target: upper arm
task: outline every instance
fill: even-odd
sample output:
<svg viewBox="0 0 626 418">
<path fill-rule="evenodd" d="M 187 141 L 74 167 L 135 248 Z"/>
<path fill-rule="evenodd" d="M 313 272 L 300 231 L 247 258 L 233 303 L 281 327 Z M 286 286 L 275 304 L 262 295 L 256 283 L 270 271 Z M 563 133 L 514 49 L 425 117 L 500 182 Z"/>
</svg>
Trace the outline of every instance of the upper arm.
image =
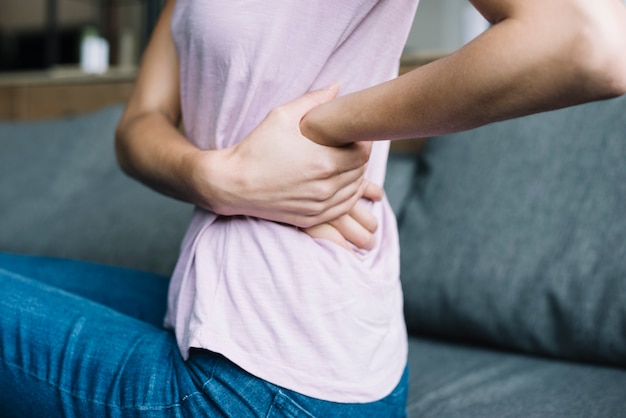
<svg viewBox="0 0 626 418">
<path fill-rule="evenodd" d="M 489 21 L 494 24 L 509 18 L 533 19 L 550 21 L 556 25 L 567 23 L 576 18 L 587 18 L 594 14 L 603 14 L 602 9 L 609 9 L 618 6 L 623 6 L 620 0 L 595 0 L 591 2 L 587 0 L 526 0 L 522 1 L 518 0 L 469 0 L 480 13 Z"/>
<path fill-rule="evenodd" d="M 480 13 L 496 27 L 502 24 L 508 26 L 509 32 L 515 34 L 514 42 L 530 45 L 529 50 L 541 54 L 545 53 L 557 62 L 565 64 L 598 82 L 598 88 L 622 94 L 626 91 L 626 9 L 621 0 L 469 0 Z"/>
<path fill-rule="evenodd" d="M 178 58 L 171 32 L 171 19 L 175 0 L 167 0 L 147 47 L 144 52 L 141 65 L 130 97 L 120 123 L 120 127 L 138 117 L 150 112 L 158 112 L 162 114 L 176 126 L 180 120 L 179 67 Z"/>
</svg>

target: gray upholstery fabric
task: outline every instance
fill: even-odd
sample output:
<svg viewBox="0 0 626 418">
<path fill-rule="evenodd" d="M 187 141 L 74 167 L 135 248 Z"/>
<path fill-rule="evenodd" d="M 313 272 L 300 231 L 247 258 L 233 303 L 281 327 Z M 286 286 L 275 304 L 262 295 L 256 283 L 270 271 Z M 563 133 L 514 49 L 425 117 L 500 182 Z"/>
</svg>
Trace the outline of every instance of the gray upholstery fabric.
<svg viewBox="0 0 626 418">
<path fill-rule="evenodd" d="M 537 353 L 626 365 L 626 97 L 491 125 L 469 132 L 432 139 L 418 166 L 411 193 L 401 213 L 402 274 L 407 322 L 411 330 L 474 340 Z"/>
<path fill-rule="evenodd" d="M 474 132 L 435 141 L 423 159 L 400 155 L 391 155 L 385 187 L 394 210 L 402 215 L 403 274 L 408 322 L 411 329 L 475 338 L 503 345 L 551 352 L 578 344 L 589 352 L 624 353 L 618 326 L 624 331 L 623 252 L 623 221 L 614 219 L 618 209 L 624 214 L 623 151 L 624 101 L 488 127 L 473 141 Z M 191 213 L 191 206 L 163 197 L 125 177 L 116 165 L 113 153 L 113 132 L 122 108 L 114 107 L 76 118 L 32 123 L 0 123 L 0 250 L 89 260 L 169 274 L 177 256 L 179 243 Z M 537 358 L 411 336 L 410 345 L 411 384 L 408 409 L 410 417 L 622 417 L 626 395 L 626 371 Z M 572 274 L 565 274 L 558 263 L 582 263 Z M 559 195 L 560 206 L 553 206 L 551 195 Z M 515 173 L 500 177 L 504 169 Z M 588 142 L 571 140 L 579 136 Z"/>
<path fill-rule="evenodd" d="M 170 274 L 178 254 L 179 244 L 191 214 L 191 206 L 162 196 L 137 183 L 124 175 L 115 162 L 113 142 L 115 128 L 123 107 L 115 106 L 87 115 L 59 120 L 24 123 L 0 122 L 0 251 L 73 258 L 142 269 L 166 275 Z"/>
<path fill-rule="evenodd" d="M 421 338 L 411 337 L 409 349 L 410 387 L 408 406 L 408 417 L 415 418 L 615 418 L 626 416 L 626 369 L 610 368 L 521 355 Z"/>
<path fill-rule="evenodd" d="M 388 161 L 384 187 L 386 196 L 396 215 L 397 216 L 405 204 L 405 202 L 409 197 L 411 190 L 412 181 L 416 167 L 416 161 L 415 154 L 407 153 L 392 152 L 389 156 Z"/>
</svg>

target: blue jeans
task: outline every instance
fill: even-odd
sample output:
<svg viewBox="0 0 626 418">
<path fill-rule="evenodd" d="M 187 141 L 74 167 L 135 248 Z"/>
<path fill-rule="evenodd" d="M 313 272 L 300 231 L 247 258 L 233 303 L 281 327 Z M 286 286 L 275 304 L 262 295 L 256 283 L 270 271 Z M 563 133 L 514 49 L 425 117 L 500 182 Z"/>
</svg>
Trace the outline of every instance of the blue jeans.
<svg viewBox="0 0 626 418">
<path fill-rule="evenodd" d="M 189 361 L 184 361 L 178 351 L 174 335 L 162 327 L 168 282 L 167 278 L 143 272 L 76 261 L 0 254 L 0 416 L 7 417 L 222 417 L 404 417 L 408 382 L 407 370 L 396 389 L 381 401 L 364 404 L 341 404 L 314 399 L 277 386 L 251 375 L 220 355 L 203 350 L 193 350 Z"/>
</svg>

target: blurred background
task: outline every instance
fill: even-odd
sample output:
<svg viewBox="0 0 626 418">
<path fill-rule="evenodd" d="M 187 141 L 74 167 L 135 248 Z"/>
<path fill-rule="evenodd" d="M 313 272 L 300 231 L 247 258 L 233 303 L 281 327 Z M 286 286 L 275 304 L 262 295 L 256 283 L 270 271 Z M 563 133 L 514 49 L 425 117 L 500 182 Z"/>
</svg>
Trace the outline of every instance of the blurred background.
<svg viewBox="0 0 626 418">
<path fill-rule="evenodd" d="M 0 0 L 0 119 L 21 120 L 56 117 L 94 109 L 105 105 L 124 102 L 130 92 L 136 69 L 147 41 L 165 0 Z M 402 69 L 405 71 L 452 52 L 485 30 L 488 24 L 474 9 L 467 0 L 422 0 L 404 52 Z"/>
<path fill-rule="evenodd" d="M 164 0 L 1 0 L 0 5 L 0 73 L 56 69 L 81 65 L 81 49 L 86 37 L 100 37 L 106 41 L 108 48 L 107 67 L 131 67 L 136 65 Z M 465 0 L 422 0 L 414 27 L 407 45 L 407 53 L 414 54 L 448 51 L 456 48 L 485 28 L 485 22 Z"/>
<path fill-rule="evenodd" d="M 162 5 L 163 0 L 0 0 L 0 72 L 28 71 L 58 68 L 62 66 L 79 66 L 81 58 L 81 43 L 87 37 L 100 37 L 106 41 L 109 47 L 108 64 L 113 67 L 123 66 L 127 67 L 136 65 L 141 51 Z"/>
<path fill-rule="evenodd" d="M 474 8 L 467 0 L 421 0 L 418 9 L 416 16 L 405 50 L 407 55 L 438 53 L 448 53 L 458 48 L 482 32 L 488 27 L 488 23 Z"/>
</svg>

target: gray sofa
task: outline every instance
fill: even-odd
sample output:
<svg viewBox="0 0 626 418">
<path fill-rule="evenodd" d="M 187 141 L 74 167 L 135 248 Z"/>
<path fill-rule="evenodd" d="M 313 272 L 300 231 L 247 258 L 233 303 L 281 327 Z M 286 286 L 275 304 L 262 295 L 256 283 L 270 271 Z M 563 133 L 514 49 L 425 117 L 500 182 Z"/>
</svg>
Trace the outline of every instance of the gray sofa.
<svg viewBox="0 0 626 418">
<path fill-rule="evenodd" d="M 411 384 L 408 407 L 409 417 L 626 417 L 626 192 L 626 99 L 622 98 L 491 125 L 465 133 L 433 138 L 421 155 L 391 154 L 385 188 L 399 219 L 402 250 L 402 279 L 405 292 L 405 310 L 410 339 Z M 122 175 L 114 161 L 112 135 L 122 107 L 111 107 L 80 117 L 28 123 L 0 122 L 0 252 L 62 257 L 140 269 L 155 275 L 167 276 L 173 267 L 182 235 L 191 214 L 191 206 L 158 195 Z"/>
</svg>

